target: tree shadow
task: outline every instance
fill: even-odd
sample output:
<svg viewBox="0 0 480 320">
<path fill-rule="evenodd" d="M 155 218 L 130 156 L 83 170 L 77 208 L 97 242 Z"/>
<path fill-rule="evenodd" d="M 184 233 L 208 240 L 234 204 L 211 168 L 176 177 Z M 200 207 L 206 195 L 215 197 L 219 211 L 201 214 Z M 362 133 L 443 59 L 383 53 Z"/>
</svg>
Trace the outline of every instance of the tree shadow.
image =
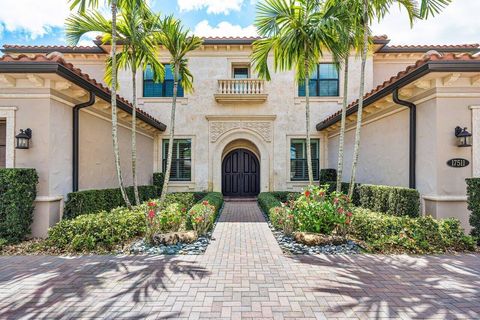
<svg viewBox="0 0 480 320">
<path fill-rule="evenodd" d="M 0 257 L 0 319 L 18 319 L 22 318 L 37 319 L 47 318 L 98 317 L 115 319 L 119 316 L 135 319 L 145 319 L 152 310 L 153 305 L 164 319 L 181 316 L 179 312 L 170 311 L 166 307 L 162 310 L 163 303 L 156 303 L 179 281 L 202 279 L 211 273 L 196 263 L 195 257 L 161 256 L 146 256 L 94 256 L 72 257 L 38 256 L 22 256 Z"/>
<path fill-rule="evenodd" d="M 320 296 L 339 297 L 334 303 L 329 303 L 327 311 L 338 317 L 351 316 L 372 319 L 390 317 L 407 318 L 480 319 L 480 255 L 468 254 L 459 256 L 447 255 L 429 256 L 385 255 L 358 255 L 352 256 L 342 255 L 292 256 L 291 258 L 305 267 L 318 268 L 330 273 L 330 277 L 321 282 L 320 286 L 315 287 L 312 291 Z"/>
</svg>

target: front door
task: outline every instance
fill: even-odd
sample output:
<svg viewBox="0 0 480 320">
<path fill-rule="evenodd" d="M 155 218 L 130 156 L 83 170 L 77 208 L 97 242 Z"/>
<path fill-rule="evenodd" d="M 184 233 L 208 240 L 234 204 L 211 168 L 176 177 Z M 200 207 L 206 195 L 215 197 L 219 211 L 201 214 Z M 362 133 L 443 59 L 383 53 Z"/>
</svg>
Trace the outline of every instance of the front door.
<svg viewBox="0 0 480 320">
<path fill-rule="evenodd" d="M 260 187 L 260 171 L 259 162 L 256 156 L 251 152 L 245 149 L 236 149 L 227 154 L 222 163 L 222 191 L 225 196 L 243 197 L 254 196 L 258 195 Z"/>
</svg>

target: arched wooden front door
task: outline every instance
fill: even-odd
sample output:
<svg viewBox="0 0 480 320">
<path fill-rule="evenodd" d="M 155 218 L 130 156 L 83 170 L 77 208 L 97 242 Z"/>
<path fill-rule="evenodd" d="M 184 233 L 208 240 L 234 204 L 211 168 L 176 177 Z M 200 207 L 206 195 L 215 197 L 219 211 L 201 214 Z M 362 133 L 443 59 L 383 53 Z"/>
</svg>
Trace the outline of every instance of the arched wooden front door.
<svg viewBox="0 0 480 320">
<path fill-rule="evenodd" d="M 225 157 L 222 163 L 222 191 L 225 196 L 234 196 L 241 197 L 256 196 L 260 190 L 260 168 L 258 159 L 253 153 L 246 149 L 237 149 L 228 153 Z"/>
</svg>

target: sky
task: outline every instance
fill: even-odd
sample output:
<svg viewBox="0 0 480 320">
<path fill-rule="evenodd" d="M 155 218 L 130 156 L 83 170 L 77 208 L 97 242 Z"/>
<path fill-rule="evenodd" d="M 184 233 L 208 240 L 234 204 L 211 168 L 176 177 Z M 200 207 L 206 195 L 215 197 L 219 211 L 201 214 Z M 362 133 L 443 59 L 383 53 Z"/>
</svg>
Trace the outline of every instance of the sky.
<svg viewBox="0 0 480 320">
<path fill-rule="evenodd" d="M 407 17 L 396 7 L 392 8 L 389 15 L 379 23 L 375 23 L 372 27 L 374 34 L 379 35 L 387 34 L 391 40 L 390 44 L 449 44 L 480 43 L 480 20 L 477 15 L 480 10 L 480 0 L 453 0 L 452 4 L 439 15 L 426 21 L 417 21 L 412 29 Z M 184 22 L 197 36 L 256 36 L 256 31 L 254 25 L 256 3 L 263 0 L 149 0 L 151 6 L 154 10 L 167 14 L 173 14 Z M 0 0 L 0 44 L 50 45 L 57 44 L 65 44 L 64 27 L 65 18 L 70 14 L 68 0 Z M 86 35 L 78 45 L 92 45 L 92 40 L 95 35 Z"/>
</svg>

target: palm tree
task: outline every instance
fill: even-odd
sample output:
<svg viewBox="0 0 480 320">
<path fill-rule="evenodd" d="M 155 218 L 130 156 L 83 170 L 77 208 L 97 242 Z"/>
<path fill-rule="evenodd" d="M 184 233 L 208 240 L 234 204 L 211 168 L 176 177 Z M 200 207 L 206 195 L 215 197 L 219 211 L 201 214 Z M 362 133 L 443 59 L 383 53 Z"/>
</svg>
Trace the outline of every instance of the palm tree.
<svg viewBox="0 0 480 320">
<path fill-rule="evenodd" d="M 349 190 L 348 195 L 352 197 L 355 185 L 356 173 L 359 154 L 363 107 L 363 101 L 365 82 L 365 68 L 368 51 L 368 43 L 370 36 L 370 25 L 373 19 L 382 20 L 389 11 L 392 5 L 397 4 L 405 9 L 412 25 L 415 19 L 425 19 L 438 13 L 453 0 L 350 0 L 349 5 L 352 11 L 358 12 L 361 7 L 362 14 L 358 16 L 359 22 L 353 25 L 361 24 L 363 27 L 363 42 L 361 54 L 361 61 L 360 84 L 358 103 L 357 119 L 351 175 Z"/>
<path fill-rule="evenodd" d="M 134 5 L 126 5 L 120 13 L 117 24 L 117 37 L 122 46 L 121 51 L 116 54 L 117 68 L 113 73 L 112 59 L 108 58 L 105 79 L 107 84 L 111 85 L 113 74 L 117 74 L 118 69 L 130 69 L 132 80 L 132 99 L 133 103 L 132 116 L 131 144 L 132 154 L 132 175 L 134 190 L 135 204 L 140 204 L 138 189 L 137 173 L 136 166 L 137 159 L 136 146 L 136 109 L 137 105 L 136 92 L 137 88 L 136 81 L 136 74 L 138 69 L 145 70 L 148 65 L 153 69 L 156 81 L 163 81 L 164 71 L 164 67 L 158 60 L 156 56 L 156 44 L 152 35 L 155 30 L 156 17 L 147 6 L 141 7 Z M 103 34 L 102 39 L 102 43 L 110 43 L 112 37 L 110 21 L 106 20 L 99 12 L 89 12 L 89 15 L 84 14 L 72 15 L 67 21 L 66 35 L 70 42 L 76 43 L 85 33 L 93 31 L 100 32 Z"/>
<path fill-rule="evenodd" d="M 132 208 L 125 189 L 120 164 L 120 159 L 118 138 L 117 99 L 116 101 L 117 83 L 117 77 L 116 73 L 113 73 L 110 89 L 111 91 L 111 103 L 112 111 L 111 115 L 112 119 L 112 136 L 116 170 L 118 181 L 122 196 L 128 208 Z M 116 52 L 116 20 L 118 7 L 123 8 L 126 4 L 135 5 L 142 8 L 145 4 L 144 0 L 105 0 L 111 7 L 111 14 L 112 18 L 111 25 L 111 62 L 113 71 L 117 69 Z M 98 7 L 99 1 L 97 0 L 68 0 L 71 4 L 70 10 L 78 8 L 79 13 L 85 13 L 87 8 L 91 8 L 93 9 Z"/>
<path fill-rule="evenodd" d="M 259 35 L 265 38 L 254 42 L 253 47 L 252 60 L 259 77 L 271 80 L 268 64 L 268 57 L 273 51 L 274 65 L 275 71 L 283 71 L 295 69 L 296 82 L 305 83 L 305 107 L 307 163 L 309 184 L 313 184 L 313 174 L 311 157 L 309 80 L 313 70 L 322 56 L 324 48 L 328 49 L 336 56 L 341 56 L 341 51 L 336 47 L 335 34 L 336 26 L 334 17 L 326 15 L 319 4 L 318 0 L 265 0 L 257 5 L 257 17 L 255 23 Z"/>
<path fill-rule="evenodd" d="M 167 155 L 167 161 L 162 192 L 160 200 L 161 204 L 165 200 L 167 192 L 171 169 L 175 129 L 175 117 L 179 81 L 185 92 L 193 92 L 193 76 L 188 68 L 186 55 L 190 52 L 199 48 L 203 42 L 201 38 L 191 35 L 189 30 L 184 28 L 179 20 L 177 20 L 172 16 L 168 16 L 163 21 L 158 18 L 158 32 L 155 33 L 158 43 L 162 45 L 170 54 L 170 65 L 172 69 L 173 77 L 173 93 L 171 113 L 169 141 Z"/>
<path fill-rule="evenodd" d="M 330 10 L 336 15 L 340 25 L 341 32 L 338 33 L 338 43 L 344 54 L 343 68 L 344 74 L 343 81 L 343 98 L 341 116 L 341 124 L 339 136 L 338 161 L 337 166 L 337 172 L 336 191 L 340 193 L 342 188 L 343 174 L 344 150 L 344 142 L 346 122 L 346 115 L 348 100 L 349 59 L 351 51 L 354 50 L 358 51 L 361 50 L 363 43 L 362 39 L 363 31 L 363 26 L 357 24 L 357 17 L 361 14 L 352 10 L 357 8 L 351 8 L 349 0 L 328 0 L 325 4 L 327 10 Z"/>
</svg>

